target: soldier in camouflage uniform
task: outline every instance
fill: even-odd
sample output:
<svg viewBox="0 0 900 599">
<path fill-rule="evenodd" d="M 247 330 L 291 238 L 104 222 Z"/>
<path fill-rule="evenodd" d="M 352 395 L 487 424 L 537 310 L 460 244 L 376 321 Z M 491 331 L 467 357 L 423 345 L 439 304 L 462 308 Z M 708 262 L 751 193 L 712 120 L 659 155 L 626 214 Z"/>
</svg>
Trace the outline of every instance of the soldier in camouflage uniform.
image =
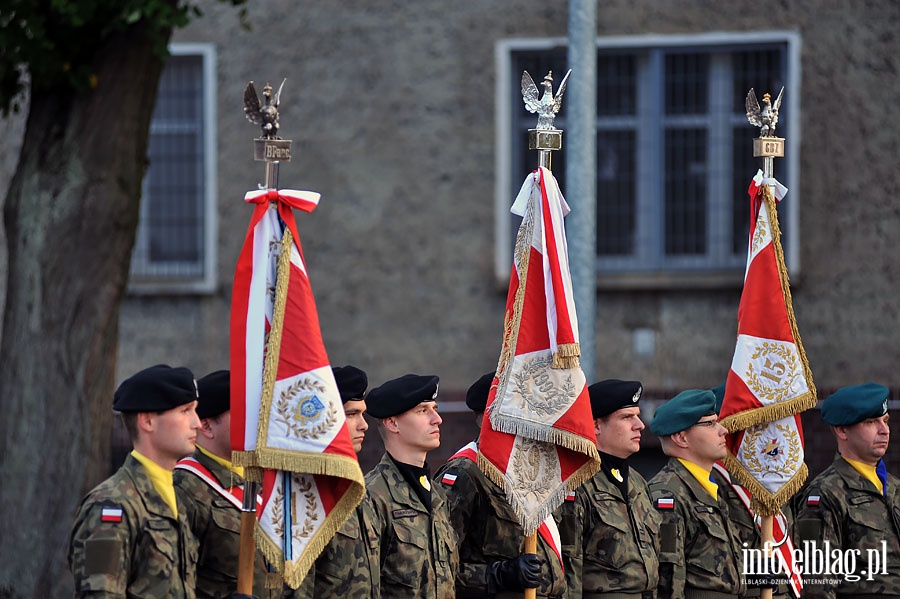
<svg viewBox="0 0 900 599">
<path fill-rule="evenodd" d="M 134 447 L 124 464 L 115 474 L 92 490 L 82 501 L 73 526 L 68 549 L 68 562 L 74 577 L 75 597 L 93 597 L 194 599 L 197 542 L 191 532 L 172 483 L 172 471 L 178 459 L 193 452 L 200 423 L 195 410 L 197 397 L 196 383 L 189 369 L 160 365 L 140 371 L 122 383 L 115 393 L 113 408 L 121 413 Z"/>
<path fill-rule="evenodd" d="M 726 429 L 717 422 L 714 393 L 708 390 L 689 390 L 681 393 L 658 408 L 650 425 L 651 431 L 659 437 L 664 454 L 671 456 L 668 463 L 649 483 L 652 499 L 662 519 L 660 527 L 660 566 L 657 593 L 658 598 L 713 599 L 742 596 L 747 591 L 742 574 L 742 547 L 730 520 L 727 504 L 718 495 L 717 485 L 710 481 L 710 473 L 715 462 L 725 457 L 727 451 L 725 441 Z"/>
<path fill-rule="evenodd" d="M 524 554 L 524 532 L 502 489 L 483 474 L 477 464 L 477 442 L 472 442 L 455 454 L 436 474 L 447 495 L 453 525 L 459 538 L 459 571 L 456 578 L 456 599 L 493 597 L 498 598 L 521 598 L 523 588 L 535 588 L 538 598 L 561 597 L 566 587 L 559 555 L 558 541 L 551 541 L 557 545 L 556 552 L 546 539 L 553 539 L 554 532 L 539 530 L 537 554 Z M 467 406 L 476 413 L 476 424 L 480 428 L 494 373 L 484 375 L 469 388 L 466 399 Z M 549 524 L 555 529 L 557 524 L 550 518 Z"/>
<path fill-rule="evenodd" d="M 888 474 L 882 459 L 888 448 L 890 433 L 887 410 L 889 388 L 873 383 L 841 388 L 823 402 L 821 412 L 823 418 L 833 429 L 839 454 L 831 465 L 811 482 L 798 505 L 797 522 L 797 549 L 803 549 L 805 544 L 832 554 L 839 551 L 841 555 L 856 554 L 855 571 L 843 573 L 860 577 L 854 582 L 841 574 L 825 575 L 821 559 L 817 568 L 811 563 L 804 563 L 804 597 L 852 597 L 866 599 L 900 597 L 900 479 Z M 882 563 L 869 562 L 870 550 L 879 556 Z M 839 584 L 821 583 L 829 580 L 839 580 Z"/>
<path fill-rule="evenodd" d="M 315 582 L 308 599 L 322 599 L 333 597 L 344 599 L 378 599 L 380 595 L 379 537 L 374 525 L 375 519 L 372 504 L 365 496 L 359 505 L 321 553 L 308 577 Z M 368 383 L 366 373 L 353 366 L 333 368 L 355 451 L 360 453 L 368 425 L 365 418 L 367 408 L 364 396 Z"/>
<path fill-rule="evenodd" d="M 379 537 L 381 595 L 383 599 L 453 599 L 455 595 L 454 582 L 458 566 L 457 539 L 451 524 L 445 496 L 439 486 L 432 484 L 426 461 L 427 452 L 440 446 L 440 419 L 437 410 L 438 377 L 409 374 L 387 382 L 371 391 L 367 397 L 369 414 L 378 419 L 379 429 L 386 451 L 380 463 L 366 475 L 367 492 L 374 509 L 375 527 Z"/>
<path fill-rule="evenodd" d="M 228 370 L 218 370 L 198 380 L 199 401 L 196 411 L 202 422 L 195 455 L 178 461 L 174 474 L 174 482 L 192 530 L 199 541 L 196 594 L 199 599 L 217 599 L 229 596 L 236 591 L 244 479 L 243 468 L 233 465 L 231 461 L 230 422 L 230 374 Z M 260 599 L 279 599 L 292 596 L 291 590 L 285 586 L 280 576 L 269 567 L 261 553 L 257 551 L 255 557 L 253 583 L 254 595 Z"/>
<path fill-rule="evenodd" d="M 628 458 L 639 450 L 643 425 L 638 404 L 642 390 L 640 382 L 611 379 L 588 386 L 598 450 L 601 458 L 601 470 L 570 495 L 557 512 L 563 548 L 568 599 L 653 598 L 657 587 L 659 566 L 658 551 L 660 517 L 653 508 L 647 483 L 639 473 L 629 467 Z"/>
</svg>

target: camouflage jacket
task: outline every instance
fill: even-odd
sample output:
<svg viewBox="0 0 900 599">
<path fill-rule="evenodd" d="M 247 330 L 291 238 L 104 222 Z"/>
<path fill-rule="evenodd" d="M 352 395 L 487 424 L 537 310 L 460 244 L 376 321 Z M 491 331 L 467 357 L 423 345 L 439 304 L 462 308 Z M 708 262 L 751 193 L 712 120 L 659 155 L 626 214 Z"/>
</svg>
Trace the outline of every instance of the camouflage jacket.
<svg viewBox="0 0 900 599">
<path fill-rule="evenodd" d="M 831 553 L 833 562 L 835 553 L 843 556 L 842 570 L 851 578 L 858 574 L 859 580 L 854 581 L 841 574 L 826 575 L 822 573 L 825 564 L 804 563 L 804 597 L 833 597 L 843 595 L 900 596 L 900 494 L 900 479 L 889 474 L 887 485 L 887 497 L 881 495 L 871 482 L 858 473 L 846 460 L 838 456 L 832 464 L 811 482 L 797 507 L 795 538 L 796 549 L 809 554 L 813 547 Z M 812 584 L 813 580 L 838 580 L 838 584 Z M 855 555 L 855 565 L 848 559 L 851 554 Z M 874 575 L 862 574 L 874 571 Z M 832 566 L 831 573 L 838 569 Z M 831 546 L 825 550 L 825 543 Z"/>
<path fill-rule="evenodd" d="M 374 509 L 375 529 L 379 537 L 381 596 L 385 599 L 399 598 L 404 599 L 451 599 L 455 598 L 454 583 L 458 562 L 456 533 L 451 526 L 448 505 L 439 484 L 431 486 L 432 508 L 430 514 L 386 452 L 381 461 L 365 476 L 368 496 Z"/>
<path fill-rule="evenodd" d="M 727 504 L 730 522 L 741 546 L 756 549 L 762 549 L 761 534 L 752 514 L 746 507 L 737 492 L 728 481 L 714 468 L 711 473 L 711 478 L 718 486 L 719 498 Z M 784 574 L 768 576 L 759 576 L 780 580 L 779 584 L 773 588 L 773 597 L 786 599 L 795 597 Z M 761 596 L 761 586 L 748 586 L 745 597 L 750 598 Z M 789 528 L 789 535 L 792 521 L 789 506 L 785 506 L 782 511 L 786 518 Z M 761 571 L 757 565 L 757 572 Z"/>
<path fill-rule="evenodd" d="M 606 472 L 601 470 L 576 490 L 574 500 L 566 500 L 557 511 L 568 590 L 566 597 L 579 599 L 585 594 L 610 592 L 641 593 L 655 590 L 658 582 L 659 558 L 659 531 L 660 517 L 653 508 L 647 483 L 635 469 L 628 469 L 628 498 L 624 498 L 619 488 L 609 480 Z"/>
<path fill-rule="evenodd" d="M 132 455 L 128 455 L 122 467 L 112 476 L 93 489 L 83 500 L 78 510 L 69 541 L 68 560 L 75 581 L 75 597 L 96 597 L 142 599 L 194 599 L 195 569 L 198 552 L 197 543 L 180 506 L 178 519 L 154 487 L 144 468 Z"/>
<path fill-rule="evenodd" d="M 456 578 L 456 598 L 487 598 L 487 566 L 495 561 L 514 559 L 524 552 L 524 532 L 502 489 L 487 478 L 481 471 L 476 462 L 464 457 L 459 457 L 450 460 L 440 468 L 435 476 L 445 490 L 450 508 L 451 521 L 459 539 L 459 571 Z M 565 590 L 565 581 L 560 561 L 553 549 L 537 534 L 538 542 L 537 553 L 543 557 L 546 563 L 543 582 L 537 590 L 537 597 L 561 597 Z M 523 596 L 520 590 L 515 596 Z"/>
<path fill-rule="evenodd" d="M 662 519 L 660 527 L 660 565 L 657 595 L 661 599 L 680 597 L 699 591 L 712 591 L 733 595 L 743 595 L 745 591 L 744 579 L 741 574 L 742 555 L 740 542 L 729 519 L 729 509 L 724 501 L 714 499 L 676 458 L 670 458 L 667 464 L 649 483 L 652 499 Z"/>
<path fill-rule="evenodd" d="M 237 506 L 193 472 L 177 467 L 173 475 L 179 498 L 192 531 L 199 541 L 199 557 L 197 565 L 197 597 L 201 599 L 225 597 L 236 590 L 241 519 L 241 511 Z M 255 557 L 253 584 L 254 594 L 260 599 L 279 599 L 283 597 L 284 586 L 278 574 L 268 574 L 267 564 L 258 550 Z M 242 478 L 198 450 L 192 456 L 211 473 L 220 486 L 226 488 L 245 484 Z"/>
<path fill-rule="evenodd" d="M 314 578 L 314 588 L 309 599 L 378 599 L 380 595 L 380 578 L 379 537 L 374 525 L 375 517 L 369 498 L 365 497 L 321 553 L 314 566 L 314 573 L 309 574 Z"/>
</svg>

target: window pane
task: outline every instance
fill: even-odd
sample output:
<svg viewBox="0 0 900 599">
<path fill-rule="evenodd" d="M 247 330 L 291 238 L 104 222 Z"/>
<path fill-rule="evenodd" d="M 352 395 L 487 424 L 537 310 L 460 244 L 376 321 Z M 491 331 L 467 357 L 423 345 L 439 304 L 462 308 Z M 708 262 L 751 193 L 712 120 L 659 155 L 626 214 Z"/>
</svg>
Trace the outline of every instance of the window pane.
<svg viewBox="0 0 900 599">
<path fill-rule="evenodd" d="M 602 255 L 628 255 L 634 253 L 635 228 L 636 224 L 635 181 L 635 132 L 627 131 L 602 131 L 598 138 L 597 192 L 598 196 L 597 215 L 597 254 Z"/>
<path fill-rule="evenodd" d="M 634 115 L 636 111 L 637 94 L 636 83 L 636 61 L 633 55 L 602 55 L 598 56 L 597 73 L 597 80 L 598 88 L 597 99 L 598 115 L 603 116 L 615 116 Z"/>
<path fill-rule="evenodd" d="M 665 249 L 666 255 L 688 255 L 705 254 L 707 245 L 706 230 L 707 191 L 706 144 L 706 134 L 705 130 L 689 129 L 668 129 L 665 134 Z"/>
<path fill-rule="evenodd" d="M 201 258 L 202 223 L 199 211 L 202 194 L 201 180 L 197 175 L 198 165 L 202 160 L 199 150 L 199 141 L 196 133 L 155 135 L 150 140 L 148 179 L 147 189 L 149 202 L 146 211 L 149 240 L 147 259 L 151 262 L 195 262 Z"/>
<path fill-rule="evenodd" d="M 670 115 L 702 114 L 708 112 L 708 55 L 699 53 L 682 54 L 670 53 L 665 56 L 665 114 Z"/>
</svg>

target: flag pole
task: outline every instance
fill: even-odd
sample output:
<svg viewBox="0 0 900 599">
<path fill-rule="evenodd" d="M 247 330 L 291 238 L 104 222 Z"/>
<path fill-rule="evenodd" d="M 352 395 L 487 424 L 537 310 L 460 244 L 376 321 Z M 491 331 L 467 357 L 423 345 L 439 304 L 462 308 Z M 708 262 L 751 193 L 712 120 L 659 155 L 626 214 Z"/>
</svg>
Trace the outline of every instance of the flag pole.
<svg viewBox="0 0 900 599">
<path fill-rule="evenodd" d="M 244 90 L 244 112 L 250 122 L 261 126 L 261 137 L 254 139 L 254 160 L 265 162 L 265 183 L 259 188 L 270 189 L 278 189 L 279 163 L 291 161 L 291 141 L 278 137 L 279 121 L 278 107 L 280 103 L 280 95 L 284 82 L 273 96 L 271 86 L 267 83 L 263 90 L 263 103 L 260 102 L 252 80 Z M 259 489 L 259 483 L 255 478 L 261 478 L 261 469 L 258 477 L 252 476 L 245 477 L 245 485 L 241 511 L 240 540 L 238 559 L 237 593 L 252 596 L 253 590 L 255 551 L 255 531 L 257 519 L 257 500 Z"/>
<path fill-rule="evenodd" d="M 774 134 L 778 111 L 784 89 L 783 88 L 776 101 L 774 122 L 765 122 L 765 115 L 759 115 L 763 120 L 760 138 L 753 138 L 753 157 L 763 157 L 763 171 L 764 183 L 768 186 L 774 198 L 774 157 L 784 157 L 785 139 L 765 134 L 770 133 Z M 771 563 L 774 540 L 774 515 L 769 515 L 761 515 L 760 531 L 763 554 L 767 563 Z M 761 588 L 761 599 L 772 599 L 773 593 L 772 586 Z M 769 93 L 764 95 L 765 110 L 771 108 Z M 751 96 L 755 101 L 755 94 L 752 87 L 747 96 L 748 108 Z M 759 124 L 752 119 L 749 108 L 748 114 L 751 124 Z"/>
<path fill-rule="evenodd" d="M 552 152 L 562 148 L 562 130 L 556 129 L 553 122 L 554 118 L 560 107 L 563 93 L 571 70 L 569 70 L 563 79 L 555 96 L 552 87 L 552 71 L 548 71 L 541 85 L 545 89 L 539 105 L 534 111 L 538 114 L 538 123 L 536 129 L 529 129 L 529 150 L 538 150 L 538 166 L 551 170 Z M 525 70 L 522 80 L 522 94 L 528 107 L 529 93 L 536 100 L 536 89 L 530 76 Z M 537 531 L 525 537 L 525 554 L 537 554 Z M 524 599 L 536 599 L 536 588 L 529 588 L 524 590 Z"/>
</svg>

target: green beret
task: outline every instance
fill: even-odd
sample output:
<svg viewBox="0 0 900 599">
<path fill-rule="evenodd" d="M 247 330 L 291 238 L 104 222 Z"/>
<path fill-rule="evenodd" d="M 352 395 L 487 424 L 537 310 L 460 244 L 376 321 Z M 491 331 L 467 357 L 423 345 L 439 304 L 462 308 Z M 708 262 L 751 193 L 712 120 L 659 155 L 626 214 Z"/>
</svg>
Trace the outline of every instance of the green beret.
<svg viewBox="0 0 900 599">
<path fill-rule="evenodd" d="M 363 399 L 368 385 L 368 381 L 366 373 L 357 367 L 350 365 L 339 367 L 333 367 L 332 369 L 341 399 L 343 404 L 349 401 L 358 401 Z"/>
<path fill-rule="evenodd" d="M 599 418 L 604 417 L 622 408 L 637 406 L 642 392 L 642 384 L 637 381 L 624 381 L 616 379 L 608 379 L 592 384 L 588 388 L 591 407 L 593 418 Z"/>
<path fill-rule="evenodd" d="M 696 424 L 703 417 L 716 414 L 715 407 L 716 401 L 714 393 L 709 390 L 694 389 L 683 391 L 656 409 L 654 416 L 650 424 L 650 431 L 658 436 L 668 436 L 685 430 Z"/>
<path fill-rule="evenodd" d="M 821 409 L 822 418 L 831 426 L 846 426 L 855 424 L 869 418 L 878 418 L 887 413 L 887 404 L 890 393 L 889 389 L 882 385 L 870 382 L 864 384 L 844 387 L 831 394 L 823 403 Z"/>
<path fill-rule="evenodd" d="M 715 409 L 716 413 L 719 413 L 723 404 L 727 381 L 723 381 L 720 385 L 716 387 L 711 389 L 715 397 L 716 404 L 715 405 Z"/>
<path fill-rule="evenodd" d="M 466 396 L 466 404 L 469 409 L 475 412 L 484 412 L 485 410 L 490 391 L 491 386 L 495 377 L 495 372 L 493 371 L 483 375 L 468 388 Z"/>
<path fill-rule="evenodd" d="M 406 374 L 401 377 L 388 381 L 370 391 L 366 399 L 368 415 L 381 419 L 401 414 L 411 409 L 421 402 L 436 401 L 439 383 L 439 377 L 432 375 L 426 375 Z"/>
<path fill-rule="evenodd" d="M 222 414 L 230 409 L 230 370 L 219 370 L 205 376 L 197 381 L 198 397 L 198 404 L 196 409 L 199 419 L 212 418 Z"/>
<path fill-rule="evenodd" d="M 174 368 L 167 365 L 157 365 L 138 372 L 121 383 L 114 394 L 113 409 L 120 412 L 163 412 L 198 399 L 197 384 L 191 371 L 183 367 Z"/>
</svg>

